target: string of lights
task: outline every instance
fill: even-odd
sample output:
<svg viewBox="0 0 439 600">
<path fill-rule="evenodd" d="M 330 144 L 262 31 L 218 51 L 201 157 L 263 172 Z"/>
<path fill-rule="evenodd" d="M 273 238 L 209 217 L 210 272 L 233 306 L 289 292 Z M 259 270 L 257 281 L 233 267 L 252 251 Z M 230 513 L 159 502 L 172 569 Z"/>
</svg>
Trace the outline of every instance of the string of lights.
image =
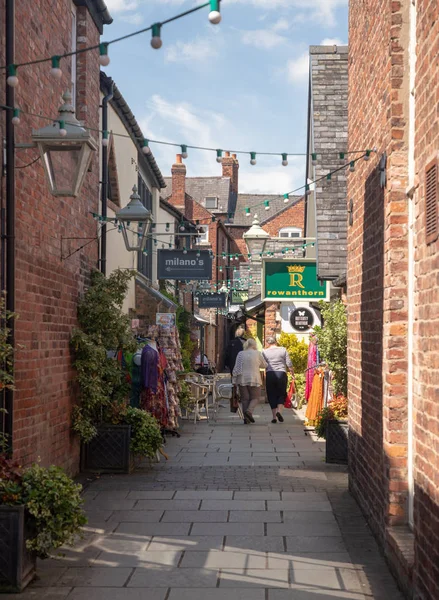
<svg viewBox="0 0 439 600">
<path fill-rule="evenodd" d="M 136 137 L 136 141 L 142 146 L 142 152 L 146 155 L 151 153 L 151 149 L 150 144 L 164 145 L 179 148 L 183 159 L 187 159 L 189 156 L 188 149 L 191 149 L 215 153 L 217 162 L 221 163 L 223 159 L 223 152 L 242 155 L 251 155 L 250 164 L 257 165 L 256 156 L 277 156 L 281 157 L 283 166 L 288 166 L 288 157 L 310 157 L 312 166 L 318 166 L 320 158 L 329 157 L 338 157 L 339 160 L 344 160 L 350 156 L 355 156 L 359 154 L 363 156 L 370 156 L 372 150 L 368 150 L 332 151 L 306 153 L 288 152 L 272 152 L 260 151 L 256 152 L 245 150 L 222 150 L 217 148 L 187 144 L 182 144 L 175 142 Z M 0 103 L 0 108 L 12 112 L 12 122 L 16 127 L 21 124 L 20 114 L 26 115 L 56 123 L 57 120 L 45 115 L 24 110 L 18 107 L 11 107 Z M 101 142 L 103 146 L 108 146 L 110 141 L 110 135 L 117 138 L 132 139 L 130 135 L 81 125 L 76 125 L 101 136 Z M 57 121 L 60 125 L 60 136 L 64 135 L 61 121 Z"/>
<path fill-rule="evenodd" d="M 16 87 L 20 84 L 17 73 L 20 68 L 45 63 L 51 63 L 51 68 L 50 73 L 56 79 L 62 78 L 61 61 L 73 56 L 97 50 L 99 51 L 99 61 L 101 66 L 108 66 L 110 62 L 108 51 L 109 46 L 123 41 L 150 31 L 152 32 L 151 44 L 152 48 L 157 49 L 161 48 L 162 44 L 161 33 L 163 26 L 210 6 L 209 21 L 213 24 L 219 24 L 221 21 L 220 4 L 221 0 L 209 0 L 209 1 L 178 14 L 161 22 L 157 22 L 141 29 L 119 37 L 115 39 L 61 54 L 57 54 L 19 63 L 4 65 L 0 66 L 0 70 L 7 70 L 8 74 L 7 80 L 7 84 L 12 87 Z"/>
</svg>

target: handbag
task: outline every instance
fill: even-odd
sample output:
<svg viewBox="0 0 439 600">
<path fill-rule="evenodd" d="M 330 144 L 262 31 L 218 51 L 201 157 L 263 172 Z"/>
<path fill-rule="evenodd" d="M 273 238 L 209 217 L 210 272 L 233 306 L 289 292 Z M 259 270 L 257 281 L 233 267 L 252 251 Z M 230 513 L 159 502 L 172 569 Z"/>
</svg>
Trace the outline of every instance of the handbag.
<svg viewBox="0 0 439 600">
<path fill-rule="evenodd" d="M 230 412 L 235 413 L 238 411 L 239 404 L 239 400 L 237 390 L 237 388 L 234 384 L 232 392 L 232 395 L 230 399 Z"/>
<path fill-rule="evenodd" d="M 289 388 L 284 406 L 288 409 L 293 409 L 291 408 L 297 409 L 298 407 L 298 402 L 296 393 L 296 389 L 294 380 L 292 380 Z"/>
</svg>

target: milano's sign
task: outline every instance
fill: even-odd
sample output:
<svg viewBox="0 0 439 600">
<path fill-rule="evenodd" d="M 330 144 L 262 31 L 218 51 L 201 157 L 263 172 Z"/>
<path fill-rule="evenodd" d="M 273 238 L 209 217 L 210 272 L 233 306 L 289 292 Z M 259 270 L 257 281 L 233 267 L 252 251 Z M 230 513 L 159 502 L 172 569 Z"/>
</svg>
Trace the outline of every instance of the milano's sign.
<svg viewBox="0 0 439 600">
<path fill-rule="evenodd" d="M 263 263 L 263 296 L 264 300 L 290 301 L 329 300 L 329 287 L 327 283 L 321 282 L 317 279 L 317 270 L 315 261 L 300 260 L 296 261 L 275 261 L 265 260 Z"/>
<path fill-rule="evenodd" d="M 214 294 L 200 295 L 198 297 L 198 302 L 199 308 L 226 308 L 226 294 L 222 293 L 212 293 Z"/>
<path fill-rule="evenodd" d="M 212 276 L 212 258 L 208 250 L 199 251 L 193 250 L 188 250 L 186 254 L 181 250 L 172 250 L 158 249 L 158 279 L 193 280 L 210 280 Z"/>
</svg>

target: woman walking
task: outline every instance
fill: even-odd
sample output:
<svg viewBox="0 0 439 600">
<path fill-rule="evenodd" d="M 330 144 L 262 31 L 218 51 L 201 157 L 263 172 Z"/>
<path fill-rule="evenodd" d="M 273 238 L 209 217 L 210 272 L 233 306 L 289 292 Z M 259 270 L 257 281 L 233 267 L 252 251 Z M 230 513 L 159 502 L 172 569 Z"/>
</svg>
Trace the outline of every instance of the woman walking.
<svg viewBox="0 0 439 600">
<path fill-rule="evenodd" d="M 240 352 L 237 356 L 235 365 L 233 369 L 233 383 L 239 386 L 240 395 L 244 419 L 244 424 L 255 423 L 253 412 L 260 399 L 260 390 L 262 383 L 260 369 L 265 369 L 267 364 L 262 355 L 257 349 L 256 340 L 250 339 L 244 343 L 244 350 Z"/>
<path fill-rule="evenodd" d="M 287 383 L 288 381 L 287 370 L 289 370 L 294 380 L 294 372 L 290 356 L 286 349 L 278 346 L 275 337 L 269 336 L 266 341 L 267 347 L 262 354 L 267 364 L 266 373 L 266 388 L 268 400 L 272 411 L 272 423 L 280 422 L 284 422 L 282 411 L 285 401 L 287 392 Z"/>
</svg>

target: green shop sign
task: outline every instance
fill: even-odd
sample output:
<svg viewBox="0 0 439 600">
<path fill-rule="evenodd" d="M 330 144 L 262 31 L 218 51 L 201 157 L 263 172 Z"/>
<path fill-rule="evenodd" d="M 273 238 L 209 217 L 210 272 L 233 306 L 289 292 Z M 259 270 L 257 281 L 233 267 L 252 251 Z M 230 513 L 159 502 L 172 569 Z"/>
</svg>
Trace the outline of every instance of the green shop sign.
<svg viewBox="0 0 439 600">
<path fill-rule="evenodd" d="M 265 260 L 263 263 L 263 284 L 262 297 L 266 300 L 288 301 L 329 300 L 329 283 L 321 282 L 317 279 L 317 269 L 315 261 L 300 260 L 298 261 L 275 261 Z"/>
<path fill-rule="evenodd" d="M 248 299 L 248 291 L 237 290 L 233 290 L 232 293 L 231 304 L 234 305 L 243 305 Z"/>
</svg>

